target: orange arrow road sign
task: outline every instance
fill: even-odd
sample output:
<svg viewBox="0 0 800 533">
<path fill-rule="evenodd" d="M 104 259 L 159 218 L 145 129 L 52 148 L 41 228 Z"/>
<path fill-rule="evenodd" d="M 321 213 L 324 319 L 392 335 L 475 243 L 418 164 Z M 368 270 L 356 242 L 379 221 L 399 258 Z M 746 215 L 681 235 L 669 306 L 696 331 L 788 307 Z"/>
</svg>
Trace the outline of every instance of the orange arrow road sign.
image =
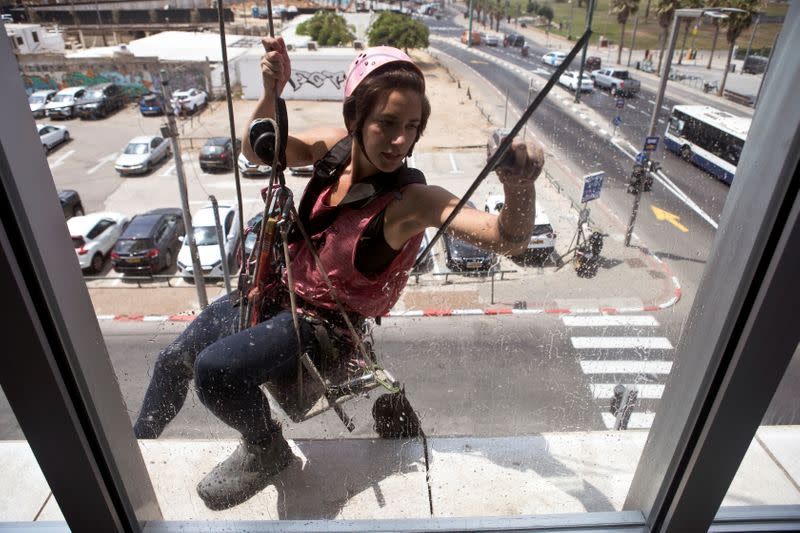
<svg viewBox="0 0 800 533">
<path fill-rule="evenodd" d="M 667 221 L 678 229 L 683 232 L 689 232 L 688 228 L 680 223 L 680 217 L 674 214 L 654 206 L 650 206 L 657 220 L 662 221 Z"/>
</svg>

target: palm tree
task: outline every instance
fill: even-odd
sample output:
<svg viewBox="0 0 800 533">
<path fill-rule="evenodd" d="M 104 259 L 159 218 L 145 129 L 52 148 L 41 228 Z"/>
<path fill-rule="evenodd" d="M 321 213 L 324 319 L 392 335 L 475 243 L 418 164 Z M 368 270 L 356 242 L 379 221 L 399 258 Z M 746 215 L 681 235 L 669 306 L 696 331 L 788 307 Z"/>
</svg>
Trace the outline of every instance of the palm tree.
<svg viewBox="0 0 800 533">
<path fill-rule="evenodd" d="M 658 17 L 658 23 L 661 28 L 660 39 L 660 50 L 657 71 L 660 76 L 661 68 L 664 52 L 666 45 L 668 31 L 674 17 L 675 10 L 679 8 L 680 4 L 679 0 L 659 0 L 656 9 Z M 668 75 L 669 66 L 668 65 L 666 74 Z"/>
<path fill-rule="evenodd" d="M 722 96 L 725 86 L 731 62 L 736 39 L 740 36 L 743 31 L 750 27 L 757 12 L 759 0 L 729 0 L 729 7 L 739 8 L 745 12 L 728 13 L 722 23 L 726 29 L 726 37 L 729 44 L 729 49 L 725 69 L 723 73 L 723 77 L 718 90 L 718 95 Z"/>
<path fill-rule="evenodd" d="M 611 6 L 610 13 L 616 14 L 616 19 L 621 27 L 619 48 L 618 51 L 617 64 L 621 64 L 621 56 L 624 43 L 625 29 L 625 25 L 629 17 L 637 12 L 639 7 L 639 0 L 611 0 Z"/>
<path fill-rule="evenodd" d="M 720 27 L 720 23 L 718 18 L 713 18 L 714 30 L 714 34 L 712 40 L 712 44 L 711 51 L 708 64 L 706 68 L 710 69 L 712 64 L 713 58 L 716 48 Z M 705 0 L 704 4 L 706 8 L 722 7 L 724 0 Z"/>
</svg>

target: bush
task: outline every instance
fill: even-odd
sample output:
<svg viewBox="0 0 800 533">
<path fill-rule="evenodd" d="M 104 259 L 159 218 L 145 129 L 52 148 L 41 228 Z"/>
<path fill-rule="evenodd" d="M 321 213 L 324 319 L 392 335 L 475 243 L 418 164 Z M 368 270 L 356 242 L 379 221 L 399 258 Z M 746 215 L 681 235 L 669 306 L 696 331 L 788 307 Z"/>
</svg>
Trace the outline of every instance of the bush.
<svg viewBox="0 0 800 533">
<path fill-rule="evenodd" d="M 368 42 L 369 46 L 387 45 L 405 49 L 412 48 L 421 48 L 429 46 L 429 30 L 425 24 L 406 15 L 392 12 L 382 12 L 369 29 L 368 36 Z"/>
<path fill-rule="evenodd" d="M 312 18 L 302 23 L 297 26 L 296 33 L 302 35 L 308 35 L 321 46 L 336 46 L 340 44 L 350 44 L 355 38 L 352 27 L 348 27 L 344 18 L 336 13 L 329 11 L 318 11 Z"/>
</svg>

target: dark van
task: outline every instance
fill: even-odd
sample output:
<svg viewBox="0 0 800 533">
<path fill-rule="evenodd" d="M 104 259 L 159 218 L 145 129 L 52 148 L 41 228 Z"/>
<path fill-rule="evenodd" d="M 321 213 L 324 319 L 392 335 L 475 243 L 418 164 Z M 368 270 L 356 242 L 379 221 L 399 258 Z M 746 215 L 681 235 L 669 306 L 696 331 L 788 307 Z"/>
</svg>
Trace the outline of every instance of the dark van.
<svg viewBox="0 0 800 533">
<path fill-rule="evenodd" d="M 181 210 L 176 208 L 163 208 L 134 216 L 114 246 L 111 252 L 112 265 L 115 271 L 121 273 L 139 273 L 149 275 L 171 267 L 175 262 L 185 231 Z"/>
<path fill-rule="evenodd" d="M 757 74 L 763 74 L 766 70 L 768 62 L 768 58 L 760 56 L 754 55 L 750 55 L 745 58 L 742 69 L 742 73 Z"/>
<path fill-rule="evenodd" d="M 124 106 L 126 102 L 126 96 L 122 88 L 118 85 L 114 83 L 105 83 L 92 86 L 87 88 L 85 96 L 79 101 L 76 107 L 76 114 L 83 119 L 89 118 L 94 119 L 106 116 Z"/>
</svg>

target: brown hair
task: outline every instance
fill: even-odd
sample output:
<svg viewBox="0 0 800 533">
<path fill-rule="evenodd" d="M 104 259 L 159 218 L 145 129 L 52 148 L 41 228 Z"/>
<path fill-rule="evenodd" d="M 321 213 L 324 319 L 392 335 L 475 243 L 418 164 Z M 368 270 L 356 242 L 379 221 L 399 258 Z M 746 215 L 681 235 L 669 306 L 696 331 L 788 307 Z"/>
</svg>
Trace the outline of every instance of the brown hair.
<svg viewBox="0 0 800 533">
<path fill-rule="evenodd" d="M 392 62 L 373 71 L 357 86 L 352 95 L 345 100 L 343 106 L 343 115 L 346 127 L 349 133 L 354 136 L 363 150 L 362 132 L 365 121 L 376 105 L 380 103 L 388 91 L 398 89 L 408 89 L 416 92 L 421 96 L 422 102 L 421 118 L 417 132 L 416 138 L 412 144 L 407 155 L 411 155 L 414 147 L 424 131 L 431 111 L 430 103 L 425 94 L 425 82 L 424 78 L 416 66 L 402 62 Z"/>
</svg>

